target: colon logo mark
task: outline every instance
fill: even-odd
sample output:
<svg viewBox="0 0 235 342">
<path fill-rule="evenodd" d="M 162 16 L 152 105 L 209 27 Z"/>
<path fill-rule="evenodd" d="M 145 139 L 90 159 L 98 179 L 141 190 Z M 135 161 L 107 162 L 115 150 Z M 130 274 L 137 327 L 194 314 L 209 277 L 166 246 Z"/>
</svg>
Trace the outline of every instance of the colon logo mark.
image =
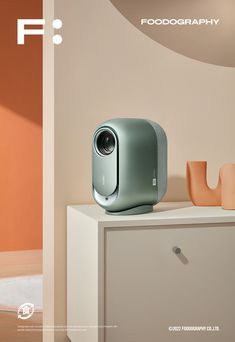
<svg viewBox="0 0 235 342">
<path fill-rule="evenodd" d="M 45 19 L 18 19 L 17 22 L 17 44 L 20 45 L 24 45 L 25 43 L 25 36 L 40 35 L 44 36 L 44 31 Z M 52 23 L 53 28 L 57 30 L 61 28 L 63 24 L 61 20 L 59 19 L 54 19 Z M 61 44 L 63 39 L 61 35 L 57 34 L 55 34 L 52 38 L 53 43 L 57 45 Z M 43 27 L 41 28 L 36 28 L 34 29 L 25 27 L 29 25 L 32 26 L 36 25 L 40 25 Z"/>
</svg>

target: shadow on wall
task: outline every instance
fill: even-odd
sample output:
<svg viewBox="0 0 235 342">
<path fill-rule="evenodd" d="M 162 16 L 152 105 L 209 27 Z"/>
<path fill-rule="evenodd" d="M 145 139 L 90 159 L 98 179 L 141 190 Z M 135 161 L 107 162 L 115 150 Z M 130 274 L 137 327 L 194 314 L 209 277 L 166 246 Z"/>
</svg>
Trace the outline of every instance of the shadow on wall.
<svg viewBox="0 0 235 342">
<path fill-rule="evenodd" d="M 0 73 L 0 104 L 4 107 L 8 108 L 16 113 L 37 124 L 42 125 L 42 36 L 30 36 L 25 38 L 25 45 L 17 45 L 17 19 L 22 18 L 42 18 L 42 0 L 12 0 L 10 1 L 0 1 L 0 11 L 1 15 L 0 26 L 1 55 L 0 58 L 1 62 Z"/>
<path fill-rule="evenodd" d="M 187 188 L 186 178 L 179 176 L 170 176 L 168 179 L 168 189 L 166 194 L 164 198 L 164 201 L 188 201 L 189 199 Z"/>
</svg>

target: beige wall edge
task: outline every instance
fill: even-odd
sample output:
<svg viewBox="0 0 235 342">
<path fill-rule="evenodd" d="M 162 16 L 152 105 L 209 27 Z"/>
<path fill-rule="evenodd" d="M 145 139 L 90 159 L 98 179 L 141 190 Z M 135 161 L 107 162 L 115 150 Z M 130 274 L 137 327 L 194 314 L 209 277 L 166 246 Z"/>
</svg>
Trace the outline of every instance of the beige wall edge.
<svg viewBox="0 0 235 342">
<path fill-rule="evenodd" d="M 43 0 L 43 16 L 46 21 L 45 29 L 45 33 L 43 41 L 43 325 L 54 325 L 54 243 L 54 46 L 51 39 L 53 35 L 53 29 L 51 24 L 54 18 L 54 0 Z M 54 332 L 45 332 L 43 334 L 43 342 L 54 342 Z"/>
</svg>

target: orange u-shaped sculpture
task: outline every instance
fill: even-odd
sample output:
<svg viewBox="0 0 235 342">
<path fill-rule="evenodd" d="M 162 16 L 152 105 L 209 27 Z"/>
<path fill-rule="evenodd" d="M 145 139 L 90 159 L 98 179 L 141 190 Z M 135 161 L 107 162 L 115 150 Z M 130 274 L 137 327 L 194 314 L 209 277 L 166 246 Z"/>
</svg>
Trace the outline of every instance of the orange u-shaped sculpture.
<svg viewBox="0 0 235 342">
<path fill-rule="evenodd" d="M 207 161 L 187 161 L 187 179 L 189 194 L 192 201 L 194 205 L 199 206 L 221 206 L 225 209 L 235 209 L 235 164 L 226 164 L 220 168 L 218 186 L 214 189 L 210 188 L 207 183 Z"/>
</svg>

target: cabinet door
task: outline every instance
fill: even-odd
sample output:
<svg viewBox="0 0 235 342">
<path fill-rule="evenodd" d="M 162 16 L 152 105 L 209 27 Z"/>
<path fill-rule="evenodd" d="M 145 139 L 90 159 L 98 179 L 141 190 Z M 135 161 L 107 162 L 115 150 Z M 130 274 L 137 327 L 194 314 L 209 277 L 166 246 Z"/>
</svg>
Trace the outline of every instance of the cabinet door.
<svg viewBox="0 0 235 342">
<path fill-rule="evenodd" d="M 235 226 L 201 226 L 175 227 L 124 229 L 107 230 L 106 235 L 106 251 L 105 262 L 106 266 L 105 279 L 105 322 L 107 326 L 118 326 L 105 329 L 105 342 L 211 342 L 235 342 Z M 206 331 L 184 331 L 181 327 L 205 327 Z M 181 254 L 175 254 L 172 249 L 176 246 L 181 248 Z M 170 331 L 171 327 L 178 327 L 179 331 Z M 210 331 L 214 327 L 220 331 Z"/>
</svg>

